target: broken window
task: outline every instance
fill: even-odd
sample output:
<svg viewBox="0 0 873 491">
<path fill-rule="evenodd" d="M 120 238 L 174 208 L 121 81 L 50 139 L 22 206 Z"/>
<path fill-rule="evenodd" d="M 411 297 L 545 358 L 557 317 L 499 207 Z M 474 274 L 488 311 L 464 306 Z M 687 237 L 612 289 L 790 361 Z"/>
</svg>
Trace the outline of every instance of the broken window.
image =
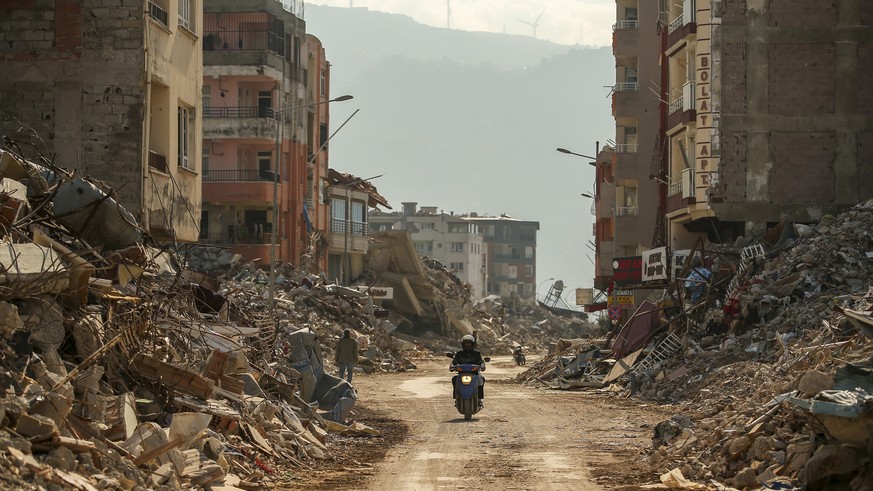
<svg viewBox="0 0 873 491">
<path fill-rule="evenodd" d="M 187 169 L 194 170 L 194 164 L 191 160 L 190 157 L 193 152 L 194 113 L 194 111 L 188 108 L 180 106 L 178 109 L 178 132 L 177 136 L 178 146 L 178 166 Z"/>
</svg>

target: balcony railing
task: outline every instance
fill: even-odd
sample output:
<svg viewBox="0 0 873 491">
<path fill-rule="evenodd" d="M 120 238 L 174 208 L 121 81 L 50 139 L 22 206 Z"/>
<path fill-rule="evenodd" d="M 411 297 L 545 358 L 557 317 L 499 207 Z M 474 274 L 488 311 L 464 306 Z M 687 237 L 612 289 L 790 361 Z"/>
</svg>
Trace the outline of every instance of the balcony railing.
<svg viewBox="0 0 873 491">
<path fill-rule="evenodd" d="M 335 218 L 331 220 L 331 232 L 339 234 L 348 234 L 350 236 L 368 236 L 368 224 L 364 222 L 354 222 Z"/>
<path fill-rule="evenodd" d="M 149 150 L 148 155 L 148 166 L 151 168 L 164 173 L 168 173 L 168 168 L 166 156 L 157 153 L 153 151 Z"/>
<path fill-rule="evenodd" d="M 638 144 L 617 144 L 615 147 L 615 153 L 638 153 Z"/>
<path fill-rule="evenodd" d="M 618 20 L 613 26 L 613 30 L 634 29 L 638 29 L 639 25 L 639 20 Z"/>
<path fill-rule="evenodd" d="M 308 198 L 304 198 L 304 204 L 307 210 L 311 210 L 314 209 L 315 203 L 313 198 L 309 197 Z"/>
<path fill-rule="evenodd" d="M 668 34 L 672 33 L 680 28 L 685 24 L 684 19 L 684 15 L 680 14 L 679 16 L 670 23 L 668 30 Z"/>
<path fill-rule="evenodd" d="M 202 181 L 221 182 L 256 182 L 258 181 L 273 182 L 275 178 L 275 173 L 268 170 L 204 170 L 202 177 Z"/>
<path fill-rule="evenodd" d="M 169 29 L 168 21 L 169 17 L 167 11 L 163 9 L 160 6 L 150 1 L 148 3 L 150 17 L 151 17 L 165 28 Z"/>
<path fill-rule="evenodd" d="M 218 51 L 269 51 L 285 56 L 285 23 L 272 15 L 265 12 L 224 12 L 222 13 L 203 13 L 204 29 L 203 50 L 207 52 Z"/>
<path fill-rule="evenodd" d="M 684 97 L 679 97 L 671 102 L 669 105 L 669 114 L 672 114 L 684 110 Z"/>
<path fill-rule="evenodd" d="M 669 114 L 685 110 L 690 110 L 694 108 L 695 86 L 694 82 L 688 81 L 683 85 L 682 92 L 682 96 L 671 102 L 669 106 Z"/>
<path fill-rule="evenodd" d="M 613 88 L 615 92 L 637 92 L 639 89 L 639 82 L 618 82 Z"/>
<path fill-rule="evenodd" d="M 638 207 L 616 207 L 615 212 L 616 216 L 620 217 L 625 216 L 638 216 Z"/>
<path fill-rule="evenodd" d="M 669 185 L 668 196 L 677 195 L 683 192 L 682 191 L 683 184 L 681 180 L 680 181 L 674 182 Z"/>
<path fill-rule="evenodd" d="M 203 118 L 267 118 L 274 119 L 276 114 L 275 110 L 271 108 L 267 108 L 252 106 L 239 106 L 235 107 L 211 107 L 203 109 Z"/>
</svg>

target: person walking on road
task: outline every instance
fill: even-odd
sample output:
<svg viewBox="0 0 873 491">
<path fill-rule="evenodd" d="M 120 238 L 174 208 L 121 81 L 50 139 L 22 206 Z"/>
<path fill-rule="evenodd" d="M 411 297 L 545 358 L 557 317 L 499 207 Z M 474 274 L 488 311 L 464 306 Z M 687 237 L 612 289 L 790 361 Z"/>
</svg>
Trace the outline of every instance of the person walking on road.
<svg viewBox="0 0 873 491">
<path fill-rule="evenodd" d="M 345 378 L 350 384 L 352 381 L 354 368 L 357 364 L 359 353 L 359 349 L 358 342 L 351 337 L 351 331 L 346 329 L 342 338 L 338 341 L 335 352 L 335 361 L 339 369 L 339 378 Z M 347 371 L 347 377 L 344 376 Z"/>
</svg>

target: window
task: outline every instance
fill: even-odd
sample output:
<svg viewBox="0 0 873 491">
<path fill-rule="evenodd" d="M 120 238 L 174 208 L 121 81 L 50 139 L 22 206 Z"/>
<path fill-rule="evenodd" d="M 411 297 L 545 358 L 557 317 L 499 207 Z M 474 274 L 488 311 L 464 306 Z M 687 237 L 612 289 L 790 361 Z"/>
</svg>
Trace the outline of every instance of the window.
<svg viewBox="0 0 873 491">
<path fill-rule="evenodd" d="M 534 257 L 534 247 L 529 246 L 525 246 L 525 258 L 529 259 Z"/>
<path fill-rule="evenodd" d="M 453 252 L 463 252 L 464 250 L 464 243 L 462 242 L 452 242 L 450 247 L 450 251 Z"/>
<path fill-rule="evenodd" d="M 202 154 L 202 162 L 201 171 L 204 177 L 208 176 L 209 170 L 209 152 L 205 150 Z"/>
<path fill-rule="evenodd" d="M 329 139 L 329 129 L 327 124 L 321 124 L 319 128 L 320 132 L 320 140 L 319 149 L 324 148 L 327 143 Z"/>
<path fill-rule="evenodd" d="M 464 263 L 460 262 L 452 262 L 454 263 L 450 263 L 450 269 L 454 270 L 456 272 L 460 273 L 464 271 Z"/>
<path fill-rule="evenodd" d="M 190 31 L 193 31 L 192 19 L 191 14 L 192 10 L 191 5 L 192 0 L 178 0 L 178 16 L 179 26 L 184 28 Z"/>
<path fill-rule="evenodd" d="M 527 277 L 533 276 L 533 266 L 531 265 L 526 265 L 525 268 L 525 276 L 529 276 Z"/>
<path fill-rule="evenodd" d="M 508 226 L 504 225 L 503 227 L 502 225 L 502 236 L 504 240 L 509 240 L 511 237 L 511 230 L 510 226 Z"/>
<path fill-rule="evenodd" d="M 520 239 L 523 241 L 535 241 L 536 235 L 536 228 L 529 226 L 520 228 Z"/>
<path fill-rule="evenodd" d="M 518 273 L 517 266 L 509 266 L 508 269 L 508 277 L 511 278 L 516 278 L 518 277 Z"/>
<path fill-rule="evenodd" d="M 449 233 L 466 233 L 468 228 L 466 223 L 449 223 L 449 225 L 448 229 Z"/>
<path fill-rule="evenodd" d="M 522 286 L 524 286 L 524 295 L 529 296 L 533 294 L 533 284 L 527 283 L 526 283 Z"/>
<path fill-rule="evenodd" d="M 272 151 L 257 151 L 258 173 L 259 180 L 272 181 L 275 179 L 273 172 L 274 167 L 272 160 Z"/>
<path fill-rule="evenodd" d="M 332 198 L 331 201 L 331 217 L 336 220 L 345 220 L 346 214 L 346 200 L 339 198 Z"/>
<path fill-rule="evenodd" d="M 273 112 L 273 95 L 272 91 L 258 91 L 258 117 L 271 117 Z"/>
<path fill-rule="evenodd" d="M 208 114 L 208 111 L 211 106 L 211 85 L 207 84 L 203 84 L 202 89 L 202 106 L 204 114 Z"/>
<path fill-rule="evenodd" d="M 630 145 L 637 145 L 637 127 L 625 127 L 625 144 Z"/>
<path fill-rule="evenodd" d="M 417 224 L 421 230 L 434 230 L 435 226 L 435 224 L 431 222 L 430 223 L 426 222 L 427 223 L 423 223 Z"/>
<path fill-rule="evenodd" d="M 351 208 L 352 232 L 355 235 L 367 235 L 367 228 L 365 208 L 365 203 L 358 201 L 351 201 Z"/>
<path fill-rule="evenodd" d="M 433 241 L 415 241 L 414 244 L 416 253 L 422 255 L 429 255 L 433 253 Z"/>
<path fill-rule="evenodd" d="M 632 67 L 628 66 L 629 67 L 625 67 L 625 83 L 638 83 L 638 73 L 636 65 Z"/>
<path fill-rule="evenodd" d="M 193 147 L 194 119 L 194 111 L 180 106 L 178 110 L 178 166 L 184 168 L 194 170 L 194 164 L 190 159 Z"/>
<path fill-rule="evenodd" d="M 487 225 L 484 227 L 485 231 L 485 236 L 490 237 L 496 236 L 495 235 L 495 226 L 493 225 Z"/>
<path fill-rule="evenodd" d="M 633 21 L 634 20 L 638 20 L 638 8 L 634 7 L 626 7 L 625 10 L 625 19 Z"/>
<path fill-rule="evenodd" d="M 327 91 L 327 76 L 326 69 L 322 69 L 320 73 L 320 94 L 322 97 L 326 97 Z"/>
</svg>

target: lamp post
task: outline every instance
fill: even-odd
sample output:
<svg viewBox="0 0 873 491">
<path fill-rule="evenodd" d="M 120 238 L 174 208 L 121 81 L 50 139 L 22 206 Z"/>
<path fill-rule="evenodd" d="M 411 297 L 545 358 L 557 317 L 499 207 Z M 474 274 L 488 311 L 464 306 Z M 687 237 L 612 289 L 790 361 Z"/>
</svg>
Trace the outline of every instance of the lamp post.
<svg viewBox="0 0 873 491">
<path fill-rule="evenodd" d="M 341 281 L 344 286 L 347 284 L 346 272 L 349 265 L 347 265 L 348 259 L 348 247 L 350 224 L 351 207 L 350 186 L 361 183 L 370 181 L 381 177 L 384 175 L 382 174 L 368 178 L 355 180 L 344 184 L 343 187 L 345 192 L 346 204 L 345 214 L 346 214 L 343 230 L 344 230 L 344 248 L 340 271 L 340 275 Z"/>
<path fill-rule="evenodd" d="M 271 308 L 275 309 L 276 269 L 276 258 L 277 238 L 279 234 L 279 226 L 281 219 L 278 208 L 278 190 L 281 149 L 280 128 L 284 129 L 282 118 L 280 117 L 284 112 L 337 102 L 341 102 L 353 99 L 352 95 L 344 95 L 329 100 L 316 102 L 297 106 L 280 108 L 276 110 L 273 115 L 276 121 L 275 155 L 275 159 L 273 178 L 273 224 L 271 236 L 270 255 L 270 267 L 269 290 Z"/>
</svg>

